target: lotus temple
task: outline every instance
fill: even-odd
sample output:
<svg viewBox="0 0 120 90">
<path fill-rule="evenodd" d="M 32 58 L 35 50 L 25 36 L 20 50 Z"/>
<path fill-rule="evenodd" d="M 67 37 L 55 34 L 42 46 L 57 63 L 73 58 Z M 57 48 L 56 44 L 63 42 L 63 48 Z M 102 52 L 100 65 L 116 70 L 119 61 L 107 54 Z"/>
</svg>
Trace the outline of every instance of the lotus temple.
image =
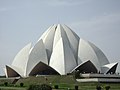
<svg viewBox="0 0 120 90">
<path fill-rule="evenodd" d="M 113 63 L 110 63 L 104 53 L 96 46 L 92 43 L 81 38 L 73 31 L 67 26 L 65 25 L 60 24 L 56 24 L 49 27 L 42 35 L 38 40 L 34 46 L 31 46 L 31 43 L 27 44 L 26 46 L 21 49 L 15 57 L 11 65 L 6 65 L 5 70 L 6 77 L 24 77 L 40 75 L 65 75 L 75 72 L 73 71 L 78 71 L 81 73 L 100 73 L 107 74 L 116 73 L 117 66 L 118 64 L 117 62 Z"/>
</svg>

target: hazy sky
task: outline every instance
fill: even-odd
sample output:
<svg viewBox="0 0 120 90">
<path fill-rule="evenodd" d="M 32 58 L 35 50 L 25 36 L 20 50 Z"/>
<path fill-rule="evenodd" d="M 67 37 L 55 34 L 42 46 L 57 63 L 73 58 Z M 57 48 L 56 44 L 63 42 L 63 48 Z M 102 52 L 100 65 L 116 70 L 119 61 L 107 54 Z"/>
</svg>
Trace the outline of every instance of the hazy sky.
<svg viewBox="0 0 120 90">
<path fill-rule="evenodd" d="M 112 62 L 119 62 L 119 65 L 120 63 L 120 0 L 0 0 L 0 74 L 4 74 L 3 68 L 4 68 L 6 64 L 11 64 L 15 56 L 19 51 L 23 47 L 30 42 L 32 42 L 34 46 L 35 43 L 46 29 L 51 25 L 58 23 L 65 24 L 68 26 L 82 38 L 86 40 L 90 41 L 93 43 L 103 51 L 111 63 Z M 120 65 L 119 66 L 116 70 L 120 72 Z"/>
</svg>

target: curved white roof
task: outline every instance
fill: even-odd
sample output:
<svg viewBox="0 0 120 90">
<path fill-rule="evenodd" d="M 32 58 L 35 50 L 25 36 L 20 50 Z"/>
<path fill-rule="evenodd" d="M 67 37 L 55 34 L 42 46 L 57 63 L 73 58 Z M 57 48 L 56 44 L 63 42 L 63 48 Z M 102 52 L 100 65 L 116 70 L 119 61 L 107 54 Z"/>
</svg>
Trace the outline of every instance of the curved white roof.
<svg viewBox="0 0 120 90">
<path fill-rule="evenodd" d="M 77 60 L 78 56 L 78 51 L 79 39 L 80 39 L 78 35 L 73 32 L 70 28 L 65 25 L 62 25 L 62 26 L 64 29 L 67 35 L 70 45 L 72 51 L 76 60 Z"/>
<path fill-rule="evenodd" d="M 16 56 L 11 66 L 10 67 L 6 66 L 6 75 L 9 76 L 19 75 L 22 76 L 26 76 L 38 74 L 46 74 L 47 71 L 50 75 L 52 74 L 56 74 L 65 75 L 74 71 L 74 70 L 78 70 L 81 72 L 92 72 L 96 73 L 96 72 L 100 71 L 103 73 L 113 72 L 115 73 L 117 65 L 116 63 L 114 64 L 110 64 L 108 60 L 102 51 L 92 43 L 81 38 L 74 32 L 68 27 L 65 25 L 57 24 L 59 25 L 54 25 L 50 26 L 47 30 L 39 39 L 35 45 L 31 48 L 31 44 L 29 44 L 22 49 Z M 10 74 L 13 73 L 13 75 Z"/>
<path fill-rule="evenodd" d="M 44 33 L 43 34 L 38 41 L 40 41 L 42 39 L 47 53 L 48 58 L 49 60 L 52 52 L 53 47 L 53 43 L 55 32 L 56 29 L 54 29 L 58 26 L 54 25 L 50 27 L 49 27 L 47 31 Z"/>
<path fill-rule="evenodd" d="M 113 63 L 107 64 L 102 66 L 101 69 L 103 73 L 110 73 L 110 71 L 113 67 L 115 69 L 111 71 L 112 73 L 116 70 L 118 63 L 116 62 L 117 63 Z"/>
<path fill-rule="evenodd" d="M 19 74 L 23 76 L 24 76 L 26 71 L 26 67 L 28 62 L 29 54 L 29 52 L 31 48 L 31 43 L 29 43 L 29 44 L 24 47 L 24 48 L 20 50 L 14 59 L 11 66 L 16 67 L 20 69 L 19 72 L 22 71 L 20 72 L 24 72 Z"/>
<path fill-rule="evenodd" d="M 92 43 L 90 42 L 88 42 L 95 52 L 96 55 L 99 61 L 100 66 L 107 64 L 109 64 L 109 62 L 107 58 L 101 50 Z"/>
<path fill-rule="evenodd" d="M 97 69 L 94 65 L 90 60 L 86 60 L 88 61 L 85 61 L 80 64 L 71 71 L 71 73 L 78 70 L 79 71 L 82 73 L 89 73 L 87 72 L 97 73 Z"/>
<path fill-rule="evenodd" d="M 72 52 L 67 42 L 66 42 L 61 38 L 58 42 L 53 50 L 53 52 L 51 56 L 50 62 L 50 66 L 60 73 L 61 75 L 65 75 L 65 74 L 70 72 L 73 68 L 75 68 L 76 65 L 77 67 L 76 61 Z"/>
<path fill-rule="evenodd" d="M 5 71 L 6 77 L 14 77 L 21 76 L 19 71 L 20 70 L 16 69 L 16 67 L 14 67 L 6 65 Z"/>
<path fill-rule="evenodd" d="M 48 65 L 47 53 L 46 52 L 45 47 L 42 40 L 39 40 L 32 49 L 29 55 L 29 58 L 27 64 L 26 71 L 26 75 L 28 75 L 31 71 L 40 61 Z"/>
<path fill-rule="evenodd" d="M 78 63 L 79 65 L 82 61 L 83 62 L 87 60 L 91 60 L 91 61 L 96 67 L 100 72 L 101 70 L 101 68 L 100 67 L 104 65 L 109 63 L 109 62 L 106 57 L 100 49 L 99 49 L 94 45 L 89 42 L 82 39 L 81 38 L 79 42 L 78 57 Z"/>
</svg>

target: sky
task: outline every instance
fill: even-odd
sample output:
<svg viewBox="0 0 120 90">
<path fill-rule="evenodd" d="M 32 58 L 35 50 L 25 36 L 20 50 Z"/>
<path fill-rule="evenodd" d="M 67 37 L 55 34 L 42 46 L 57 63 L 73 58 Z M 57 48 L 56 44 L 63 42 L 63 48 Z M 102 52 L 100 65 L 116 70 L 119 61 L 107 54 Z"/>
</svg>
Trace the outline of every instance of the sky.
<svg viewBox="0 0 120 90">
<path fill-rule="evenodd" d="M 50 25 L 61 23 L 59 24 L 64 24 L 70 27 L 76 34 L 82 38 L 91 42 L 101 49 L 111 63 L 116 62 L 120 63 L 120 0 L 0 0 L 0 75 L 4 75 L 3 67 L 4 69 L 6 64 L 7 65 L 11 65 L 12 62 L 14 58 L 19 51 L 21 49 L 26 45 L 31 42 L 33 46 L 39 38 L 47 29 Z M 120 64 L 117 69 L 117 72 L 120 72 Z"/>
</svg>

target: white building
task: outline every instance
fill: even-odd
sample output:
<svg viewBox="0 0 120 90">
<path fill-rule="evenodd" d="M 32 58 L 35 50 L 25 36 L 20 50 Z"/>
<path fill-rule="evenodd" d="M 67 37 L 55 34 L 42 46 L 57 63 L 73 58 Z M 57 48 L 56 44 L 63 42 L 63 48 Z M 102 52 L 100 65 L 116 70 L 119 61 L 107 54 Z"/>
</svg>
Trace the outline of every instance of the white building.
<svg viewBox="0 0 120 90">
<path fill-rule="evenodd" d="M 93 44 L 91 42 L 84 40 L 81 38 L 74 32 L 68 27 L 66 25 L 62 25 L 58 24 L 59 25 L 54 25 L 49 27 L 47 31 L 42 35 L 35 45 L 36 46 L 31 47 L 31 43 L 27 45 L 22 49 L 20 51 L 16 56 L 12 63 L 12 65 L 6 65 L 5 72 L 7 77 L 15 77 L 19 76 L 23 77 L 37 75 L 52 75 L 54 74 L 65 75 L 69 73 L 71 73 L 76 70 L 78 70 L 82 73 L 99 73 L 97 72 L 106 73 L 115 73 L 118 63 L 110 63 L 102 51 Z"/>
</svg>

